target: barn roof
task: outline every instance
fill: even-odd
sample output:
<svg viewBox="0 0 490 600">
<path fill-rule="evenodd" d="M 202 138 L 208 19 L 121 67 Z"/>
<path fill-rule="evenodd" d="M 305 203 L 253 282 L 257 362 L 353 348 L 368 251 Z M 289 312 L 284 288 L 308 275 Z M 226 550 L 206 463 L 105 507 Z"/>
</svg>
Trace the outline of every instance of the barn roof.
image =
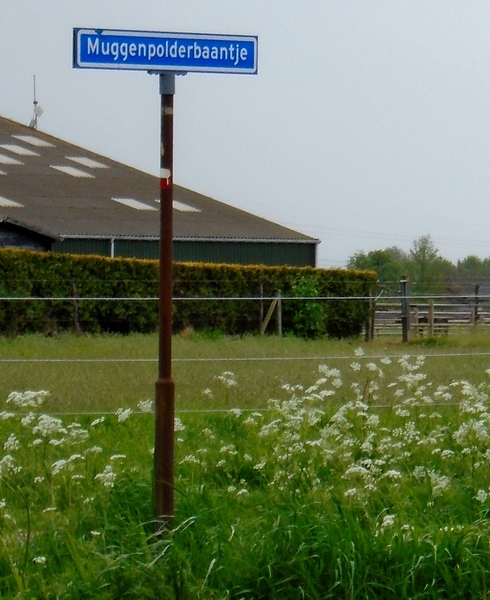
<svg viewBox="0 0 490 600">
<path fill-rule="evenodd" d="M 9 222 L 54 239 L 93 238 L 159 239 L 159 183 L 158 178 L 23 125 L 0 117 L 0 222 Z M 316 244 L 320 241 L 180 186 L 174 185 L 174 216 L 173 231 L 175 240 L 283 242 Z"/>
</svg>

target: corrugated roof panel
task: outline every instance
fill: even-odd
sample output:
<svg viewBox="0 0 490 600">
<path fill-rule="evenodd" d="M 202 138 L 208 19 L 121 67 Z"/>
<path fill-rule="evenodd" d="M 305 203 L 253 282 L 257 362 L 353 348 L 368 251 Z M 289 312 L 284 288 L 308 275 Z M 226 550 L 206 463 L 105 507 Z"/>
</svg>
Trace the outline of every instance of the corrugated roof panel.
<svg viewBox="0 0 490 600">
<path fill-rule="evenodd" d="M 76 168 L 71 166 L 55 165 L 50 165 L 51 168 L 56 169 L 64 173 L 75 177 L 90 178 L 94 178 L 94 175 L 87 173 Z"/>
<path fill-rule="evenodd" d="M 40 156 L 40 154 L 27 148 L 20 146 L 16 144 L 1 144 L 0 147 L 3 149 L 18 155 L 25 156 Z"/>
<path fill-rule="evenodd" d="M 52 144 L 35 136 L 29 135 L 13 134 L 12 137 L 37 147 L 56 147 Z"/>
<path fill-rule="evenodd" d="M 137 210 L 154 211 L 158 210 L 157 208 L 134 199 L 130 198 L 117 198 L 113 197 L 112 200 L 118 203 Z"/>
</svg>

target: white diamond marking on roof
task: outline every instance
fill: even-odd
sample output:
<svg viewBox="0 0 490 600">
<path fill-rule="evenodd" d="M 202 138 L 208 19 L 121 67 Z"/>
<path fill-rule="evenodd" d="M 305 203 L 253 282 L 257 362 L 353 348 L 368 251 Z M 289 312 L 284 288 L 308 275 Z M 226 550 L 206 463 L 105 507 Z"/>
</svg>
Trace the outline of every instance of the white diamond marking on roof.
<svg viewBox="0 0 490 600">
<path fill-rule="evenodd" d="M 39 153 L 33 151 L 27 148 L 14 144 L 4 144 L 0 145 L 1 148 L 18 155 L 27 156 L 40 156 Z"/>
<path fill-rule="evenodd" d="M 55 145 L 48 142 L 37 137 L 30 135 L 17 135 L 13 134 L 12 137 L 37 147 L 55 147 Z"/>
<path fill-rule="evenodd" d="M 185 212 L 201 212 L 201 210 L 182 202 L 178 200 L 173 200 L 173 208 L 180 211 Z"/>
<path fill-rule="evenodd" d="M 9 156 L 4 155 L 0 153 L 0 164 L 11 165 L 21 165 L 24 164 L 20 161 Z"/>
<path fill-rule="evenodd" d="M 23 207 L 23 205 L 14 201 L 8 199 L 1 196 L 0 197 L 0 207 L 6 207 L 10 208 Z"/>
<path fill-rule="evenodd" d="M 87 157 L 65 156 L 69 160 L 74 161 L 86 167 L 91 168 L 109 168 L 108 166 L 92 159 L 91 159 Z"/>
<path fill-rule="evenodd" d="M 148 210 L 153 211 L 158 210 L 157 208 L 134 199 L 128 198 L 112 198 L 112 200 L 128 207 L 138 210 Z"/>
<path fill-rule="evenodd" d="M 66 174 L 76 177 L 94 178 L 94 175 L 85 172 L 78 169 L 74 167 L 68 166 L 62 166 L 50 165 L 51 168 L 58 170 Z"/>
</svg>

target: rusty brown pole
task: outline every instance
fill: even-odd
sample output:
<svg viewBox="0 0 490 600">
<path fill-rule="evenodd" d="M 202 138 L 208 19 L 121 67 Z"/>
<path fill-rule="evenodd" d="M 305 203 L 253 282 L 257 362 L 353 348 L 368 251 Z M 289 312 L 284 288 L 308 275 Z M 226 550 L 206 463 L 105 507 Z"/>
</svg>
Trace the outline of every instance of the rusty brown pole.
<svg viewBox="0 0 490 600">
<path fill-rule="evenodd" d="M 174 387 L 171 365 L 172 338 L 172 265 L 173 211 L 172 207 L 173 195 L 173 110 L 175 87 L 175 74 L 159 74 L 161 102 L 161 144 L 160 175 L 160 247 L 159 270 L 159 368 L 158 379 L 155 385 L 155 436 L 154 459 L 154 515 L 157 530 L 172 520 L 174 513 Z"/>
</svg>

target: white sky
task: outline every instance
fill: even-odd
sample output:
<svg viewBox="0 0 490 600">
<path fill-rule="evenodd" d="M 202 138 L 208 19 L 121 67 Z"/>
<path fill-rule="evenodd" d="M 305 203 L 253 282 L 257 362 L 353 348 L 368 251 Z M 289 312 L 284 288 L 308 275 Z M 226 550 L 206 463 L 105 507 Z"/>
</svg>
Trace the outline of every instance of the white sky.
<svg viewBox="0 0 490 600">
<path fill-rule="evenodd" d="M 430 233 L 441 255 L 453 261 L 471 254 L 490 257 L 490 2 L 481 0 L 142 0 L 0 0 L 0 115 L 27 124 L 32 116 L 33 78 L 36 74 L 38 102 L 45 112 L 38 121 L 40 130 L 156 175 L 159 167 L 159 98 L 157 77 L 138 72 L 72 69 L 72 29 L 78 27 L 259 35 L 259 72 L 258 76 L 194 74 L 176 78 L 174 182 L 320 239 L 318 266 L 344 266 L 351 254 L 396 245 L 408 251 L 414 239 Z"/>
</svg>

